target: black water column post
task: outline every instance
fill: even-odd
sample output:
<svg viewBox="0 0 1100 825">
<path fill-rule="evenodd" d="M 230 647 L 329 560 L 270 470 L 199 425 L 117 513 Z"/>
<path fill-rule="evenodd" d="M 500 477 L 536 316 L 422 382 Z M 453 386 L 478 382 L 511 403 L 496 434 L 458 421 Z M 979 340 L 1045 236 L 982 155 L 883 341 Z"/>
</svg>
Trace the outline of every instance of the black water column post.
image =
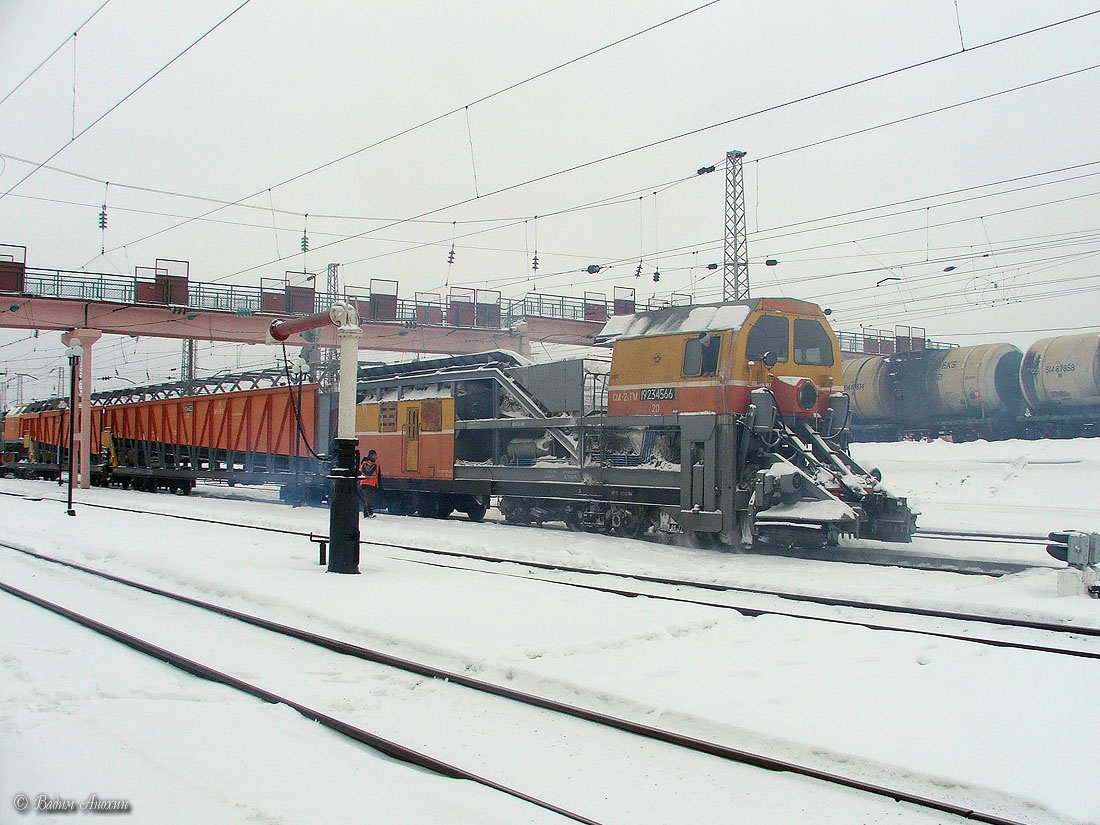
<svg viewBox="0 0 1100 825">
<path fill-rule="evenodd" d="M 358 475 L 358 461 L 357 438 L 335 438 L 336 458 L 329 476 L 332 484 L 329 536 L 330 542 L 327 571 L 337 573 L 358 573 L 360 530 L 358 497 L 357 493 Z"/>
</svg>

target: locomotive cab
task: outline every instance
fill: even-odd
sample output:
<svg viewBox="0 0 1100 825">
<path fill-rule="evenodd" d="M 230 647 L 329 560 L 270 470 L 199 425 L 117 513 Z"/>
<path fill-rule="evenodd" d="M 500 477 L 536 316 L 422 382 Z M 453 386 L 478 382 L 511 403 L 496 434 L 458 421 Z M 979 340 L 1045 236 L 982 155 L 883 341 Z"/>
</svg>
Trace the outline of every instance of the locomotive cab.
<svg viewBox="0 0 1100 825">
<path fill-rule="evenodd" d="M 615 340 L 609 381 L 608 414 L 615 416 L 712 412 L 722 415 L 747 413 L 753 389 L 768 388 L 781 415 L 800 419 L 825 415 L 840 372 L 840 347 L 819 306 L 793 299 L 763 299 L 706 306 L 672 307 L 611 320 L 600 337 Z"/>
</svg>

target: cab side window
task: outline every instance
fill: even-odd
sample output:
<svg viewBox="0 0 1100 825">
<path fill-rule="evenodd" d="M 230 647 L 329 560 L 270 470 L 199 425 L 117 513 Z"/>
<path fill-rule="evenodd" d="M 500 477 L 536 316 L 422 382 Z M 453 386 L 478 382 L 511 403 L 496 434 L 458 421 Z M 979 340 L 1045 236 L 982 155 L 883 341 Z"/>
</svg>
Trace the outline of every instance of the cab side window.
<svg viewBox="0 0 1100 825">
<path fill-rule="evenodd" d="M 795 363 L 805 365 L 830 366 L 834 364 L 834 357 L 832 340 L 825 329 L 819 321 L 811 319 L 796 319 L 794 326 L 794 347 Z"/>
<path fill-rule="evenodd" d="M 767 351 L 774 353 L 778 362 L 786 362 L 789 358 L 789 321 L 786 317 L 765 315 L 758 319 L 748 333 L 746 344 L 746 358 L 750 360 L 760 360 Z"/>
<path fill-rule="evenodd" d="M 716 375 L 721 344 L 721 336 L 705 333 L 699 333 L 698 337 L 687 340 L 685 344 L 683 368 L 683 374 L 687 376 Z"/>
</svg>

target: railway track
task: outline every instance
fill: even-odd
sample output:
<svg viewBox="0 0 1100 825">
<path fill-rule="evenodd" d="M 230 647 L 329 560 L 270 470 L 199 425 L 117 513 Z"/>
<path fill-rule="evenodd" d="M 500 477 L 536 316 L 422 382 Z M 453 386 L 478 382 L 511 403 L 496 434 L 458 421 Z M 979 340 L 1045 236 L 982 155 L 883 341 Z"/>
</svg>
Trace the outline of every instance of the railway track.
<svg viewBox="0 0 1100 825">
<path fill-rule="evenodd" d="M 1015 544 L 1045 546 L 1050 540 L 1044 536 L 1013 533 L 981 532 L 967 532 L 948 530 L 926 529 L 919 529 L 913 534 L 917 537 L 939 540 L 959 540 L 993 542 L 1001 543 L 1006 542 Z"/>
<path fill-rule="evenodd" d="M 1026 563 L 977 559 L 952 559 L 913 550 L 903 546 L 895 546 L 888 549 L 872 545 L 864 545 L 859 547 L 835 547 L 809 552 L 796 549 L 774 549 L 756 554 L 812 560 L 824 560 L 855 564 L 973 575 L 996 576 L 1010 575 L 1033 569 L 1060 569 L 1056 563 Z M 917 530 L 917 537 L 929 539 L 987 543 L 992 542 L 1046 547 L 1047 539 L 1015 534 L 975 533 L 949 531 Z M 194 522 L 234 526 L 246 529 L 259 529 L 282 534 L 312 537 L 312 533 L 273 527 L 263 527 L 181 514 L 158 513 L 115 505 L 81 502 L 81 506 L 125 512 L 137 512 Z M 0 495 L 61 502 L 63 499 L 46 496 L 32 496 L 0 490 Z"/>
<path fill-rule="evenodd" d="M 799 592 L 613 571 L 488 554 L 471 553 L 390 542 L 360 541 L 361 545 L 394 548 L 422 555 L 466 562 L 508 565 L 517 569 L 502 574 L 544 581 L 561 585 L 627 596 L 641 596 L 735 610 L 750 616 L 769 615 L 861 626 L 869 629 L 921 634 L 999 647 L 1014 647 L 1042 652 L 1094 658 L 1094 651 L 979 636 L 964 628 L 952 631 L 908 627 L 871 620 L 790 610 L 785 605 L 791 603 L 819 608 L 867 611 L 895 616 L 909 616 L 1037 632 L 1058 637 L 1100 637 L 1100 628 L 934 608 L 836 597 Z M 523 569 L 585 577 L 603 577 L 673 588 L 703 591 L 709 593 L 737 594 L 782 601 L 784 605 L 724 602 L 617 586 L 544 578 L 518 572 Z M 185 515 L 134 510 L 116 505 L 81 504 L 88 507 L 157 516 L 194 522 L 310 538 L 315 534 L 303 531 Z M 494 571 L 463 566 L 467 570 L 488 574 Z"/>
<path fill-rule="evenodd" d="M 151 596 L 159 603 L 166 600 L 318 648 L 374 664 L 461 688 L 618 731 L 622 733 L 753 768 L 794 775 L 964 819 L 994 825 L 1023 825 L 1018 820 L 822 769 L 809 764 L 785 760 L 633 721 L 543 696 L 531 694 L 344 641 L 131 580 L 23 548 L 3 544 L 35 562 L 59 565 L 81 574 Z M 201 662 L 169 647 L 138 637 L 111 623 L 92 618 L 66 606 L 1 580 L 0 590 L 66 618 L 141 653 L 167 663 L 200 678 L 216 682 L 268 702 L 284 704 L 323 726 L 394 758 L 449 777 L 469 780 L 525 801 L 574 821 L 598 825 L 599 820 L 515 787 L 511 782 L 486 777 L 480 769 L 476 771 L 399 742 L 323 711 L 313 703 L 302 702 L 207 663 Z M 131 606 L 132 595 L 125 600 Z"/>
<path fill-rule="evenodd" d="M 975 644 L 1100 660 L 1100 644 L 1091 649 L 975 635 L 972 628 L 964 625 L 981 625 L 1032 631 L 1061 640 L 1069 637 L 1100 638 L 1100 628 L 1065 625 L 952 611 L 946 611 L 833 598 L 781 593 L 774 591 L 609 572 L 477 556 L 482 561 L 590 576 L 629 579 L 674 587 L 680 590 L 693 588 L 711 592 L 748 594 L 776 598 L 829 608 L 850 608 L 855 610 L 941 619 L 961 626 L 954 630 L 907 626 L 882 620 L 823 614 L 741 602 L 719 601 L 602 584 L 592 584 L 507 571 L 495 571 L 474 567 L 390 556 L 398 560 L 491 575 L 502 575 L 630 597 L 642 597 L 730 610 L 750 617 L 775 616 L 947 639 Z M 449 555 L 449 551 L 422 550 L 418 552 Z M 467 554 L 454 554 L 463 558 L 472 558 Z"/>
<path fill-rule="evenodd" d="M 52 612 L 146 656 L 158 660 L 198 678 L 217 683 L 272 704 L 286 705 L 305 717 L 344 737 L 364 745 L 397 760 L 448 778 L 468 780 L 586 825 L 601 825 L 600 822 L 461 767 L 436 758 L 425 752 L 396 742 L 326 713 L 315 707 L 280 694 L 167 648 L 126 632 L 122 629 L 79 613 L 62 605 L 0 581 L 0 591 Z"/>
</svg>

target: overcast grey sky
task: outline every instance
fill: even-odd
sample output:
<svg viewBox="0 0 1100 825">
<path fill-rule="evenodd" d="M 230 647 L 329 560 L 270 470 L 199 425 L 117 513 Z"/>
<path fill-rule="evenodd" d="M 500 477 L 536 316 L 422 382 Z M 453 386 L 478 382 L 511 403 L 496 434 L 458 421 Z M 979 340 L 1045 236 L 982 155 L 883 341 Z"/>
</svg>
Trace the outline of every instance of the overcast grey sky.
<svg viewBox="0 0 1100 825">
<path fill-rule="evenodd" d="M 104 0 L 0 0 L 0 99 L 57 47 L 63 47 L 0 107 L 0 243 L 27 245 L 29 266 L 125 274 L 160 257 L 189 260 L 193 280 L 244 284 L 337 262 L 349 287 L 366 289 L 372 277 L 398 280 L 402 296 L 460 286 L 573 295 L 633 286 L 641 299 L 687 293 L 700 302 L 720 300 L 722 248 L 726 151 L 744 149 L 751 295 L 804 297 L 831 308 L 836 329 L 923 325 L 931 338 L 966 344 L 1004 340 L 1023 346 L 1046 334 L 1100 327 L 1100 67 L 1100 13 L 988 46 L 1013 35 L 1100 9 L 1096 0 L 957 0 L 778 2 L 723 0 L 498 95 L 485 96 L 701 5 L 705 0 L 405 3 L 253 0 L 94 126 L 89 125 L 240 4 L 240 0 L 110 0 L 74 38 L 70 37 Z M 178 363 L 178 344 L 107 340 L 97 347 L 96 373 L 162 378 Z M 9 369 L 45 375 L 59 364 L 59 334 L 0 331 L 0 355 Z M 203 345 L 200 368 L 273 363 L 271 353 Z M 24 391 L 42 397 L 56 387 L 56 374 Z M 382 144 L 285 184 L 300 174 L 391 137 Z M 179 225 L 214 208 L 256 194 L 249 201 Z M 101 234 L 97 213 L 106 199 L 110 224 Z M 48 168 L 18 181 L 60 149 Z M 903 68 L 879 80 L 832 89 Z M 312 251 L 297 252 L 305 230 Z"/>
</svg>

